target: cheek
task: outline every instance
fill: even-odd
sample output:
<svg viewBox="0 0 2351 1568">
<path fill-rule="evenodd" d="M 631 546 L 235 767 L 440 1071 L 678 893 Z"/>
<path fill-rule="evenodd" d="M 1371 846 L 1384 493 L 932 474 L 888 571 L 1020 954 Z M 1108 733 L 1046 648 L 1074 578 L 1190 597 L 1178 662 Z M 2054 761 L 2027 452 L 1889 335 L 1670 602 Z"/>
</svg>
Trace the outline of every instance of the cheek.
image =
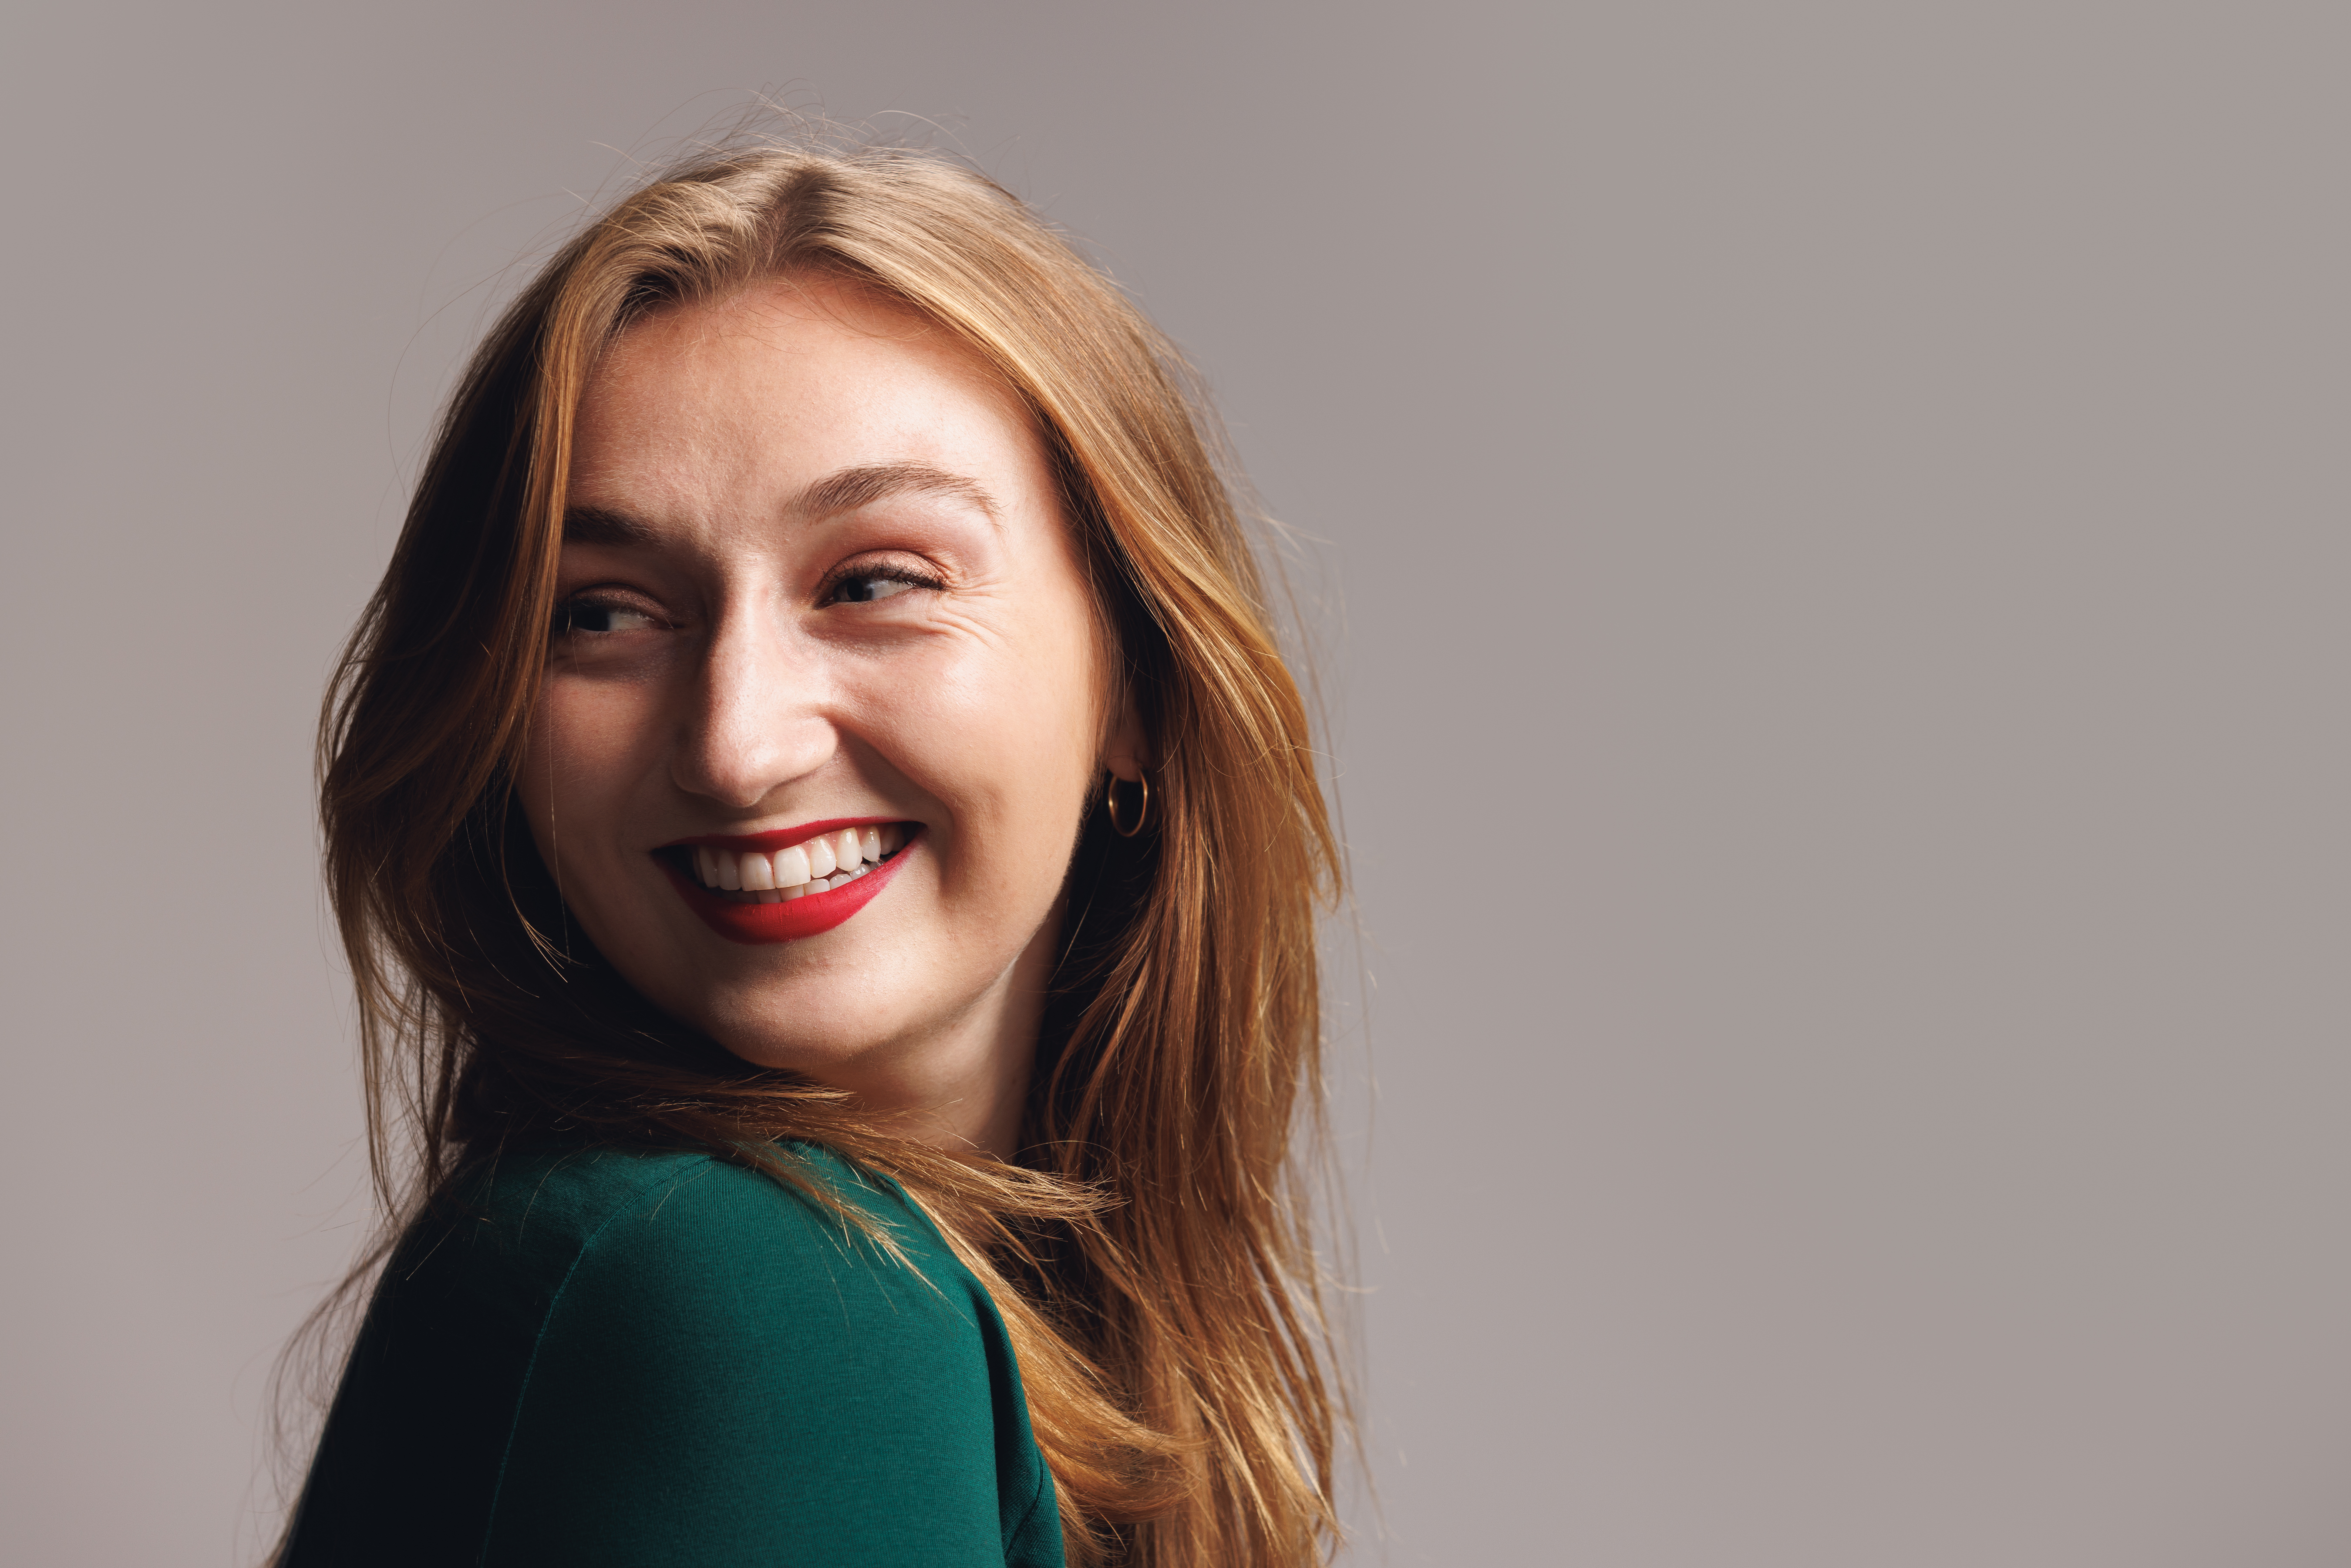
<svg viewBox="0 0 2351 1568">
<path fill-rule="evenodd" d="M 963 874 L 1002 877 L 1015 862 L 1057 875 L 1069 852 L 1096 759 L 1099 717 L 1092 686 L 1092 650 L 1081 638 L 1031 638 L 1015 645 L 960 649 L 919 678 L 873 691 L 872 710 L 883 717 L 892 760 L 919 787 L 946 805 L 954 838 L 952 861 Z"/>
<path fill-rule="evenodd" d="M 549 850 L 551 826 L 588 829 L 607 825 L 643 772 L 642 759 L 658 749 L 660 694 L 641 683 L 591 681 L 560 675 L 551 678 L 542 695 L 520 762 L 519 784 L 528 815 L 544 852 Z M 576 854 L 587 839 L 585 835 L 562 839 L 567 855 Z"/>
</svg>

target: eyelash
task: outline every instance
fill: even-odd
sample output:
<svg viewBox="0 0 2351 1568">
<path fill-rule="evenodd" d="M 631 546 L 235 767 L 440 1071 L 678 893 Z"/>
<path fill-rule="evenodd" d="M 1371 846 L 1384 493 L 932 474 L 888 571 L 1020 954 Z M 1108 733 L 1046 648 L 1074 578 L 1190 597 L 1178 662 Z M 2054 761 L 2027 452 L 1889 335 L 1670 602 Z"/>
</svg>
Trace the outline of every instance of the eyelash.
<svg viewBox="0 0 2351 1568">
<path fill-rule="evenodd" d="M 819 602 L 824 604 L 839 602 L 834 597 L 841 588 L 849 583 L 877 580 L 902 583 L 908 587 L 936 591 L 944 588 L 944 582 L 935 577 L 910 567 L 893 565 L 856 567 L 839 571 L 827 579 L 819 591 Z M 871 602 L 867 600 L 846 602 Z"/>
</svg>

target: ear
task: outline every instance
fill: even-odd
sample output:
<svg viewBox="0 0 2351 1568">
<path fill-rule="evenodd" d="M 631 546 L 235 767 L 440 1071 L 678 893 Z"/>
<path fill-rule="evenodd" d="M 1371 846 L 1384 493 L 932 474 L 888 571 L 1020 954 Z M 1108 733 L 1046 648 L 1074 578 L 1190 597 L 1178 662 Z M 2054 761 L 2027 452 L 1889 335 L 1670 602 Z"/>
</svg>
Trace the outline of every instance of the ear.
<svg viewBox="0 0 2351 1568">
<path fill-rule="evenodd" d="M 1102 757 L 1102 765 L 1119 779 L 1131 783 L 1140 781 L 1144 772 L 1157 762 L 1136 706 L 1123 689 L 1119 693 Z"/>
</svg>

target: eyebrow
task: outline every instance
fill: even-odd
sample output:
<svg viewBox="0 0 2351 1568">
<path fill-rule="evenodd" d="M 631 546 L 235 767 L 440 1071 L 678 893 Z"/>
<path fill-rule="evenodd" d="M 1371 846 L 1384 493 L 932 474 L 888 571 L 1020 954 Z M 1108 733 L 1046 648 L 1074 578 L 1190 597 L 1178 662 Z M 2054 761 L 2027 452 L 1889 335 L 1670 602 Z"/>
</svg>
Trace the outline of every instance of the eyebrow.
<svg viewBox="0 0 2351 1568">
<path fill-rule="evenodd" d="M 638 546 L 657 543 L 659 533 L 650 525 L 626 514 L 597 507 L 569 507 L 565 512 L 561 536 L 564 543 L 611 546 Z"/>
<path fill-rule="evenodd" d="M 852 510 L 896 495 L 926 494 L 964 500 L 994 519 L 999 513 L 994 498 L 976 480 L 923 463 L 870 465 L 843 469 L 808 486 L 789 507 L 790 513 L 812 519 Z"/>
<path fill-rule="evenodd" d="M 785 516 L 812 521 L 851 511 L 894 496 L 927 494 L 965 501 L 996 522 L 1000 513 L 995 498 L 975 480 L 922 462 L 856 465 L 839 471 L 810 485 L 786 504 Z M 620 511 L 591 506 L 567 507 L 562 535 L 566 543 L 615 546 L 640 546 L 659 543 L 660 531 L 647 522 Z"/>
</svg>

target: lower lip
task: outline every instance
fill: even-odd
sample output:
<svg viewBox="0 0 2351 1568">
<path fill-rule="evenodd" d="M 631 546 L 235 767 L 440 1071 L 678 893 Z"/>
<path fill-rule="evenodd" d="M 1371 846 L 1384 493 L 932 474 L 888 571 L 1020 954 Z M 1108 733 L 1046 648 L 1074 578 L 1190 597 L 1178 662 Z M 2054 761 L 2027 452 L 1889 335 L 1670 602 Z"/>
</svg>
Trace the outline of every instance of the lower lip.
<svg viewBox="0 0 2351 1568">
<path fill-rule="evenodd" d="M 893 857 L 836 890 L 778 903 L 737 903 L 722 898 L 683 874 L 664 860 L 663 868 L 687 904 L 715 932 L 729 940 L 747 945 L 782 943 L 815 936 L 842 925 L 877 896 L 920 842 L 919 838 L 905 844 Z"/>
</svg>

